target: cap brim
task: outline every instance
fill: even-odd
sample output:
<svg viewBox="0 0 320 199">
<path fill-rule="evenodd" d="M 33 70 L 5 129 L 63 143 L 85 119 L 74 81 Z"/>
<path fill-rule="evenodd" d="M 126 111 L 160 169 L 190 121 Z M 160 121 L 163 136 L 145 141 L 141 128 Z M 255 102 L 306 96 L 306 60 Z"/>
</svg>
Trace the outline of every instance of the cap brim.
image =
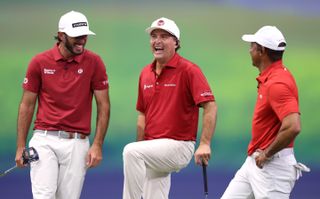
<svg viewBox="0 0 320 199">
<path fill-rule="evenodd" d="M 74 32 L 65 32 L 68 36 L 73 37 L 77 37 L 87 35 L 97 35 L 95 33 L 89 30 L 88 31 L 84 31 L 78 32 L 80 31 Z"/>
<path fill-rule="evenodd" d="M 149 34 L 151 34 L 152 31 L 158 29 L 159 29 L 163 30 L 167 32 L 179 40 L 176 35 L 172 32 L 164 28 L 160 27 L 150 27 L 144 30 Z"/>
<path fill-rule="evenodd" d="M 146 32 L 150 34 L 153 30 L 158 29 L 154 27 L 149 27 L 145 29 Z M 159 27 L 159 29 L 160 29 L 160 28 Z"/>
<path fill-rule="evenodd" d="M 242 36 L 242 40 L 248 42 L 256 42 L 256 38 L 255 35 L 250 34 L 246 34 Z"/>
</svg>

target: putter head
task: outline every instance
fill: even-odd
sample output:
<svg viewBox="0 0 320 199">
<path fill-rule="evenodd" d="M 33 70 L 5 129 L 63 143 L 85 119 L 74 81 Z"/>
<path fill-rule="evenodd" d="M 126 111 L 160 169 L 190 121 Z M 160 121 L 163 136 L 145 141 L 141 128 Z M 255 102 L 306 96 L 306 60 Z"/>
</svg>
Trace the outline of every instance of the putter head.
<svg viewBox="0 0 320 199">
<path fill-rule="evenodd" d="M 22 156 L 23 160 L 23 164 L 26 165 L 30 165 L 31 162 L 34 162 L 39 160 L 39 156 L 36 150 L 32 147 L 24 149 Z"/>
</svg>

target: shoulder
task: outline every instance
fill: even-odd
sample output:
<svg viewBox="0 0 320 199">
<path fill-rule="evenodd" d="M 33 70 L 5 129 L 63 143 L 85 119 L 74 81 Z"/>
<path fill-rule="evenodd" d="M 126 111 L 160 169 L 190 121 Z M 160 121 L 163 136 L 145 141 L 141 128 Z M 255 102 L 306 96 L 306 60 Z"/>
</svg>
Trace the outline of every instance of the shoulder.
<svg viewBox="0 0 320 199">
<path fill-rule="evenodd" d="M 285 95 L 288 93 L 297 89 L 296 83 L 294 78 L 290 72 L 286 67 L 282 67 L 284 68 L 279 68 L 271 73 L 267 81 L 267 85 L 268 89 L 270 95 L 277 96 L 277 95 L 282 96 L 280 95 Z"/>
<path fill-rule="evenodd" d="M 101 56 L 94 52 L 90 50 L 86 49 L 84 53 L 84 57 L 85 59 L 98 60 L 102 60 Z"/>
<path fill-rule="evenodd" d="M 48 50 L 43 51 L 39 53 L 38 53 L 32 57 L 33 62 L 34 61 L 37 60 L 46 60 L 50 58 L 53 58 L 53 54 L 52 49 L 48 49 Z"/>
<path fill-rule="evenodd" d="M 152 71 L 152 63 L 145 65 L 141 70 L 141 75 L 144 74 L 148 73 Z"/>
<path fill-rule="evenodd" d="M 178 61 L 178 65 L 181 66 L 185 67 L 186 68 L 198 67 L 197 64 L 196 64 L 188 59 L 184 58 L 185 57 L 180 56 Z"/>
<path fill-rule="evenodd" d="M 201 72 L 201 70 L 199 66 L 193 62 L 183 57 L 180 57 L 178 61 L 178 66 L 177 66 L 179 69 L 184 71 L 188 73 L 196 73 Z"/>
<path fill-rule="evenodd" d="M 202 75 L 202 71 L 200 67 L 196 64 L 193 62 L 186 59 L 182 59 L 182 63 L 184 64 L 180 65 L 183 67 L 181 67 L 184 73 L 185 73 L 189 76 L 193 76 Z"/>
<path fill-rule="evenodd" d="M 93 70 L 97 70 L 99 69 L 97 68 L 105 70 L 106 66 L 106 65 L 100 55 L 98 55 L 98 54 L 86 49 L 81 60 L 81 62 L 86 64 L 87 65 L 91 65 L 93 69 L 94 67 L 95 69 Z"/>
<path fill-rule="evenodd" d="M 270 85 L 277 83 L 286 84 L 290 85 L 295 82 L 293 75 L 291 73 L 288 68 L 284 67 L 280 67 L 282 68 L 278 68 L 272 72 L 268 78 L 268 81 Z"/>
</svg>

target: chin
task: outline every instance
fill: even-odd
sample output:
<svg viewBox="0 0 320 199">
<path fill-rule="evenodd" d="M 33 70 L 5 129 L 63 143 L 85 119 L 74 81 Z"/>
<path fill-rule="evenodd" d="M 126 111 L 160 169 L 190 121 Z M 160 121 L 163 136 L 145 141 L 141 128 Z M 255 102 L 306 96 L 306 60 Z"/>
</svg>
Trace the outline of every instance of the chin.
<svg viewBox="0 0 320 199">
<path fill-rule="evenodd" d="M 155 54 L 153 54 L 155 59 L 162 59 L 163 57 L 163 55 L 159 55 L 154 53 Z"/>
<path fill-rule="evenodd" d="M 75 55 L 79 55 L 83 53 L 83 51 L 73 51 L 74 56 Z"/>
</svg>

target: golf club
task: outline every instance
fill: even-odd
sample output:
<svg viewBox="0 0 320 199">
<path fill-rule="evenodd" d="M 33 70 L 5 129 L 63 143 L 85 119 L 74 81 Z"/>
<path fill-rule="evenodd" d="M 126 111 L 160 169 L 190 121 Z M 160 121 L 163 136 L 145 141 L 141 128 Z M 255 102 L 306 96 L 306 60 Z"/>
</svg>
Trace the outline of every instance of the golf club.
<svg viewBox="0 0 320 199">
<path fill-rule="evenodd" d="M 203 162 L 202 165 L 202 171 L 203 175 L 204 191 L 205 199 L 208 199 L 208 186 L 207 171 L 207 164 L 206 166 Z"/>
<path fill-rule="evenodd" d="M 28 148 L 27 148 L 23 150 L 22 156 L 23 160 L 23 164 L 27 166 L 30 165 L 31 162 L 34 162 L 39 160 L 39 156 L 36 150 L 32 147 Z M 16 165 L 12 167 L 1 173 L 0 172 L 0 177 L 2 177 L 14 170 L 16 167 L 17 169 L 17 165 Z"/>
</svg>

